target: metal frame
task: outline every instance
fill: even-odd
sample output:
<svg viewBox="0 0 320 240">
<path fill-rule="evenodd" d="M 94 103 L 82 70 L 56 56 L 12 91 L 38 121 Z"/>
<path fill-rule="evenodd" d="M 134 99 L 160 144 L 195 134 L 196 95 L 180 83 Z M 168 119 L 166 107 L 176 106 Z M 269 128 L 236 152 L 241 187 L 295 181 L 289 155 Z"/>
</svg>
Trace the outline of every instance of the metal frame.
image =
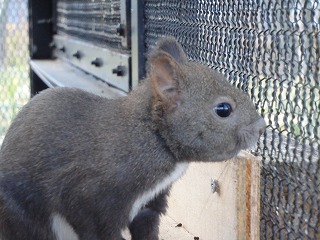
<svg viewBox="0 0 320 240">
<path fill-rule="evenodd" d="M 46 59 L 51 58 L 52 54 L 52 49 L 50 48 L 50 44 L 52 41 L 53 32 L 52 13 L 52 0 L 45 0 L 39 1 L 33 0 L 29 0 L 28 4 L 29 10 L 29 36 L 30 40 L 29 45 L 30 55 L 31 59 Z"/>
<path fill-rule="evenodd" d="M 135 1 L 137 0 L 131 0 L 131 57 L 132 55 L 131 64 L 131 70 L 132 74 L 131 79 L 131 88 L 138 86 L 139 82 L 145 75 L 145 71 L 144 38 L 144 0 Z"/>
<path fill-rule="evenodd" d="M 118 34 L 122 37 L 122 46 L 127 49 L 130 49 L 131 47 L 131 21 L 130 16 L 131 4 L 130 0 L 120 0 L 120 16 L 121 22 L 117 30 Z"/>
<path fill-rule="evenodd" d="M 40 1 L 32 0 L 28 0 L 29 18 L 29 50 L 31 59 L 48 59 L 52 57 L 52 49 L 50 48 L 50 44 L 52 41 L 53 32 L 52 15 L 52 0 L 44 0 Z M 39 92 L 47 87 L 35 73 L 31 69 L 30 78 L 30 84 L 31 96 L 33 96 Z"/>
<path fill-rule="evenodd" d="M 77 67 L 78 67 L 91 74 L 114 86 L 115 87 L 128 92 L 130 89 L 129 83 L 130 79 L 130 71 L 129 62 L 130 56 L 127 54 L 118 53 L 106 48 L 97 47 L 89 44 L 85 42 L 61 36 L 55 35 L 54 38 L 55 51 L 55 56 L 61 58 Z"/>
<path fill-rule="evenodd" d="M 131 54 L 122 53 L 105 48 L 93 46 L 86 42 L 62 36 L 56 35 L 56 10 L 57 0 L 42 0 L 44 1 L 29 0 L 30 55 L 32 60 L 59 58 L 90 74 L 123 91 L 128 92 L 132 89 L 138 86 L 140 80 L 144 77 L 145 73 L 144 38 L 143 37 L 144 29 L 143 25 L 144 7 L 144 0 L 140 1 L 130 0 L 120 0 L 120 22 L 117 31 L 122 38 L 122 46 L 126 49 L 131 50 Z M 41 76 L 37 76 L 36 72 L 33 71 L 31 66 L 31 92 L 32 96 L 47 87 L 45 83 L 41 82 Z"/>
</svg>

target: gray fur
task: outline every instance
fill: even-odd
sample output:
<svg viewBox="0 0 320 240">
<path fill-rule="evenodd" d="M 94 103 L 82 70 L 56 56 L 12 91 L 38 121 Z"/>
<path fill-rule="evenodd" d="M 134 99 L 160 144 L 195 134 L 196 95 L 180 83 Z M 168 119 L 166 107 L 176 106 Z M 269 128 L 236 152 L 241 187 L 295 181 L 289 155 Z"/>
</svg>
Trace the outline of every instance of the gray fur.
<svg viewBox="0 0 320 240">
<path fill-rule="evenodd" d="M 135 240 L 157 239 L 159 214 L 165 213 L 167 193 L 170 187 L 152 199 L 130 224 L 129 215 L 134 202 L 138 196 L 151 189 L 170 174 L 178 162 L 203 161 L 222 161 L 233 157 L 241 150 L 256 142 L 265 125 L 248 96 L 233 87 L 219 74 L 204 66 L 188 61 L 180 45 L 173 39 L 161 41 L 149 58 L 149 69 L 147 77 L 140 86 L 126 97 L 115 100 L 109 100 L 78 89 L 60 88 L 46 90 L 36 96 L 21 110 L 8 131 L 3 143 L 0 154 L 0 239 L 9 240 L 32 239 L 32 240 L 55 239 L 51 226 L 53 214 L 60 214 L 72 228 L 79 238 L 91 240 L 99 239 L 116 240 L 121 239 L 121 231 L 128 226 Z M 233 113 L 227 118 L 220 118 L 212 109 L 220 101 L 232 101 Z"/>
</svg>

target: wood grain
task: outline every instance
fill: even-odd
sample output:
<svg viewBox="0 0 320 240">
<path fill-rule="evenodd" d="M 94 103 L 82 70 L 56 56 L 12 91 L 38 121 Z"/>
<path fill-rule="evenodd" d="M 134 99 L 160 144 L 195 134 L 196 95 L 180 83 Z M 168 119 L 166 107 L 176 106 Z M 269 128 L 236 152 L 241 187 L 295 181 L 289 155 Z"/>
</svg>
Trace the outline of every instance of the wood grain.
<svg viewBox="0 0 320 240">
<path fill-rule="evenodd" d="M 191 163 L 187 172 L 173 187 L 169 200 L 169 204 L 168 215 L 177 222 L 181 222 L 188 232 L 194 236 L 198 236 L 202 240 L 211 240 L 216 239 L 220 240 L 245 239 L 259 239 L 259 224 L 260 220 L 259 211 L 260 187 L 260 160 L 247 153 L 243 152 L 235 159 L 217 163 Z M 216 179 L 219 184 L 219 192 L 211 193 L 211 178 Z"/>
</svg>

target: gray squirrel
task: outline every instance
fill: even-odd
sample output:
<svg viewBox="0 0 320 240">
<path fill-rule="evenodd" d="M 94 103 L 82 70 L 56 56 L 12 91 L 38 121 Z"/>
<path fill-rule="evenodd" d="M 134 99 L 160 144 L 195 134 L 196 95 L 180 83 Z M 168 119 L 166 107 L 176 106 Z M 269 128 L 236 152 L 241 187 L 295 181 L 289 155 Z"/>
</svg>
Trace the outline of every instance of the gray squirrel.
<svg viewBox="0 0 320 240">
<path fill-rule="evenodd" d="M 246 94 L 230 85 L 219 73 L 205 66 L 189 61 L 181 46 L 172 38 L 160 40 L 148 59 L 148 69 L 146 78 L 141 85 L 131 92 L 128 96 L 113 100 L 107 99 L 78 89 L 66 88 L 57 88 L 45 90 L 33 98 L 21 110 L 9 128 L 1 148 L 0 157 L 0 240 L 99 240 L 122 240 L 122 230 L 129 228 L 133 240 L 158 240 L 159 216 L 166 212 L 166 199 L 172 183 L 182 175 L 191 161 L 221 161 L 233 158 L 240 150 L 253 146 L 265 129 L 265 121 L 258 114 L 253 103 Z"/>
</svg>

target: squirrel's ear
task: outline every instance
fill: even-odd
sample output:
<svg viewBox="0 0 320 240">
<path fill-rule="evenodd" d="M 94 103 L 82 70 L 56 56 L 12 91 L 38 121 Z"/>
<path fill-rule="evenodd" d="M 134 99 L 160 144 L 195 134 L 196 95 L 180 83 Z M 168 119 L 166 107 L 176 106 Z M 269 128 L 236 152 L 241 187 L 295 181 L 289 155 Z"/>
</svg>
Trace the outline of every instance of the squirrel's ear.
<svg viewBox="0 0 320 240">
<path fill-rule="evenodd" d="M 179 91 L 178 86 L 179 88 L 179 81 L 178 83 L 179 75 L 178 77 L 179 68 L 177 63 L 172 57 L 167 54 L 163 52 L 159 52 L 149 57 L 149 73 L 151 80 L 153 91 L 155 95 L 163 100 L 171 100 L 176 101 Z"/>
<path fill-rule="evenodd" d="M 157 45 L 157 49 L 159 50 L 167 53 L 179 63 L 183 63 L 188 61 L 187 57 L 184 51 L 179 43 L 173 38 L 166 38 L 161 40 L 160 40 Z"/>
</svg>

